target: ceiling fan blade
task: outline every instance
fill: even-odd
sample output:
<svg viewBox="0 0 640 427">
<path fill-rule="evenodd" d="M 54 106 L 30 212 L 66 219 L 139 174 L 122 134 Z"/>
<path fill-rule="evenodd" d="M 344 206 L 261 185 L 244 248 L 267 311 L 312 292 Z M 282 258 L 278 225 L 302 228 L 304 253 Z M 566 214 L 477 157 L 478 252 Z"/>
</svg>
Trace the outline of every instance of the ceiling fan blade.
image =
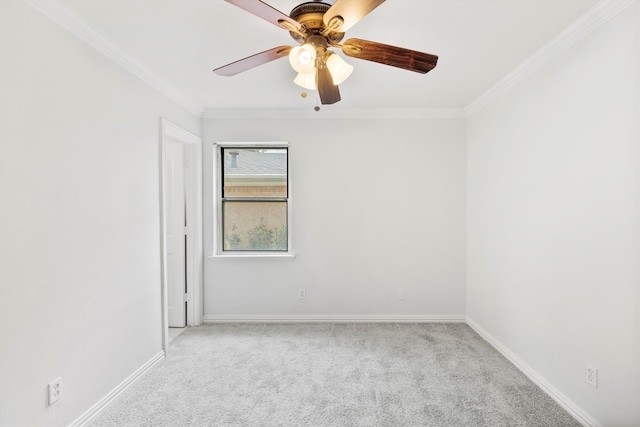
<svg viewBox="0 0 640 427">
<path fill-rule="evenodd" d="M 295 29 L 300 30 L 301 27 L 299 23 L 291 18 L 287 15 L 274 8 L 268 4 L 260 0 L 224 0 L 273 24 L 282 28 L 291 29 L 288 27 L 283 27 L 282 22 L 286 22 L 293 26 Z"/>
<path fill-rule="evenodd" d="M 334 29 L 341 32 L 345 32 L 373 10 L 386 0 L 336 0 L 334 4 L 330 7 L 324 15 L 323 20 L 326 26 L 329 26 L 332 18 L 336 17 L 340 17 L 343 21 L 342 25 Z"/>
<path fill-rule="evenodd" d="M 359 39 L 350 39 L 344 42 L 342 49 L 347 56 L 380 63 L 424 74 L 433 69 L 437 65 L 438 56 L 407 49 Z"/>
<path fill-rule="evenodd" d="M 231 76 L 272 61 L 287 56 L 292 48 L 289 46 L 280 46 L 239 60 L 215 69 L 213 71 L 217 74 L 223 76 Z"/>
<path fill-rule="evenodd" d="M 333 80 L 329 70 L 326 66 L 320 66 L 317 71 L 317 77 L 318 79 L 317 86 L 322 105 L 329 104 L 333 104 L 341 100 L 338 86 L 333 84 Z"/>
</svg>

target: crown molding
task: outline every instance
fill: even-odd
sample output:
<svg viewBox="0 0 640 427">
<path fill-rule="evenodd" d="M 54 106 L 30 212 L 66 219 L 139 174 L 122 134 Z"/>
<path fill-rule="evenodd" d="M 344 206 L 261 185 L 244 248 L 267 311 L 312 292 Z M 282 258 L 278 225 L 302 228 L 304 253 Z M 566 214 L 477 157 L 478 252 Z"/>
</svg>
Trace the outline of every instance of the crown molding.
<svg viewBox="0 0 640 427">
<path fill-rule="evenodd" d="M 601 0 L 557 36 L 537 51 L 494 85 L 464 108 L 465 116 L 470 117 L 491 103 L 517 84 L 524 80 L 562 53 L 636 2 L 638 0 Z"/>
<path fill-rule="evenodd" d="M 197 116 L 202 116 L 203 107 L 186 98 L 183 94 L 169 85 L 113 42 L 95 30 L 80 17 L 68 6 L 58 0 L 26 0 L 26 2 L 100 52 L 137 77 Z"/>
<path fill-rule="evenodd" d="M 203 109 L 202 118 L 211 119 L 245 119 L 249 118 L 254 119 L 373 119 L 377 120 L 384 119 L 454 119 L 465 118 L 465 112 L 461 109 L 340 109 L 335 109 L 328 107 L 317 112 L 311 109 L 299 110 L 245 110 L 239 109 L 235 110 L 223 109 Z"/>
<path fill-rule="evenodd" d="M 216 119 L 241 119 L 245 118 L 266 119 L 410 119 L 454 119 L 470 117 L 488 105 L 566 50 L 639 0 L 601 0 L 577 20 L 472 102 L 462 109 L 353 109 L 345 110 L 325 108 L 317 112 L 310 110 L 234 110 L 205 108 L 185 97 L 181 92 L 170 86 L 120 47 L 95 30 L 60 0 L 24 0 L 29 4 L 103 54 L 198 117 Z"/>
</svg>

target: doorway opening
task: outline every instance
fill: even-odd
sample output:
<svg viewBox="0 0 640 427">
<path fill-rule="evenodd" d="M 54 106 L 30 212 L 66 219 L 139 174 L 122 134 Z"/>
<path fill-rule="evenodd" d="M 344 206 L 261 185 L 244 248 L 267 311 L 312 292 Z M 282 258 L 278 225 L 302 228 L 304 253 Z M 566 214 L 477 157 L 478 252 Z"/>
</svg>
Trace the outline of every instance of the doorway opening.
<svg viewBox="0 0 640 427">
<path fill-rule="evenodd" d="M 161 198 L 162 284 L 161 288 L 162 302 L 162 337 L 165 354 L 167 354 L 170 340 L 179 334 L 185 327 L 202 324 L 202 284 L 203 280 L 202 263 L 202 234 L 201 163 L 202 143 L 201 139 L 167 120 L 161 119 Z"/>
</svg>

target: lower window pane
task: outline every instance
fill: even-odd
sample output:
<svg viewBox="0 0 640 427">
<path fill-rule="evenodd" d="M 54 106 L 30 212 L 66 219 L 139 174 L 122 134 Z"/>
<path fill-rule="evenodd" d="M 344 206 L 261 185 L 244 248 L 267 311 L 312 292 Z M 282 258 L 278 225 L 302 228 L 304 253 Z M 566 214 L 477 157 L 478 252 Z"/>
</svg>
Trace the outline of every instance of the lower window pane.
<svg viewBox="0 0 640 427">
<path fill-rule="evenodd" d="M 287 201 L 268 202 L 246 201 L 223 201 L 223 239 L 225 251 L 288 251 Z"/>
</svg>

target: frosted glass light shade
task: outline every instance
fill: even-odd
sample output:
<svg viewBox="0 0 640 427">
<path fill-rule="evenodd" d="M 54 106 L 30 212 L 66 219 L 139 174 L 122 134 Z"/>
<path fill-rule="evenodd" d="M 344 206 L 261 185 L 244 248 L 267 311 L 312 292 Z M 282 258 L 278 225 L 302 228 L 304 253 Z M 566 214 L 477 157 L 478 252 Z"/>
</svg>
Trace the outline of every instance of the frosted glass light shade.
<svg viewBox="0 0 640 427">
<path fill-rule="evenodd" d="M 294 78 L 294 83 L 304 88 L 311 90 L 316 90 L 316 76 L 317 72 L 315 67 L 312 72 L 308 73 L 299 73 L 295 79 Z"/>
<path fill-rule="evenodd" d="M 289 61 L 294 70 L 304 74 L 312 72 L 315 68 L 316 50 L 314 46 L 310 44 L 303 44 L 303 45 L 292 48 L 289 55 Z"/>
<path fill-rule="evenodd" d="M 352 73 L 354 68 L 350 65 L 345 62 L 338 54 L 330 53 L 326 59 L 326 65 L 330 72 L 333 80 L 334 85 L 338 85 L 345 81 Z"/>
</svg>

